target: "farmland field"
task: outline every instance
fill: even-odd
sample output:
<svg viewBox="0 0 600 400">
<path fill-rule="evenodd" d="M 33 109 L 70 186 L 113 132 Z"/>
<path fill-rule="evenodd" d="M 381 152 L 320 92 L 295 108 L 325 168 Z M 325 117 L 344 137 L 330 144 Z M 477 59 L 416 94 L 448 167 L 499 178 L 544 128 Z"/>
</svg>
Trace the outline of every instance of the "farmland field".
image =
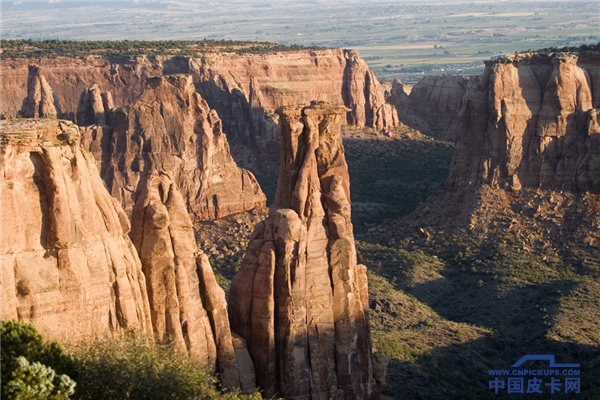
<svg viewBox="0 0 600 400">
<path fill-rule="evenodd" d="M 418 80 L 423 74 L 457 73 L 470 74 L 482 72 L 484 60 L 499 54 L 555 46 L 572 46 L 600 42 L 600 15 L 597 1 L 570 1 L 554 2 L 514 1 L 458 3 L 453 2 L 333 1 L 222 1 L 207 2 L 163 1 L 135 1 L 99 2 L 90 1 L 50 2 L 2 2 L 2 38 L 107 40 L 112 39 L 141 39 L 152 40 L 175 39 L 226 39 L 266 41 L 288 44 L 314 45 L 357 49 L 382 80 L 400 78 L 409 82 Z"/>
</svg>

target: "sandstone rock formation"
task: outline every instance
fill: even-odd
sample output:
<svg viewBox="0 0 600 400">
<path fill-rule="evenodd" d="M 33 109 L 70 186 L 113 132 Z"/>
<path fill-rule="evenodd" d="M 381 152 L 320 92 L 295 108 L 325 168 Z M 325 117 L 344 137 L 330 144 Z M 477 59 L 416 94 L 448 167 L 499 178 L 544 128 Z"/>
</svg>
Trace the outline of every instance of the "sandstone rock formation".
<svg viewBox="0 0 600 400">
<path fill-rule="evenodd" d="M 144 89 L 146 78 L 153 76 L 175 74 L 189 74 L 193 77 L 196 88 L 212 109 L 216 110 L 223 120 L 223 130 L 230 139 L 249 144 L 260 144 L 276 138 L 274 124 L 265 116 L 280 106 L 307 105 L 313 100 L 319 100 L 345 104 L 352 109 L 347 117 L 350 123 L 361 126 L 365 125 L 378 129 L 394 125 L 396 121 L 393 108 L 387 105 L 379 84 L 365 62 L 353 50 L 327 49 L 328 50 L 286 52 L 260 55 L 206 54 L 202 58 L 163 56 L 146 56 L 75 59 L 70 58 L 40 59 L 39 63 L 44 69 L 45 75 L 65 112 L 76 114 L 81 92 L 95 84 L 112 94 L 115 107 L 126 106 L 134 102 Z M 3 78 L 0 82 L 1 110 L 15 116 L 26 93 L 27 64 L 24 60 L 3 60 L 0 67 Z"/>
<path fill-rule="evenodd" d="M 349 125 L 371 127 L 376 130 L 381 130 L 385 128 L 392 127 L 398 124 L 398 117 L 395 108 L 386 102 L 383 91 L 373 72 L 369 69 L 366 63 L 360 59 L 356 50 L 345 51 L 346 64 L 344 72 L 342 93 L 344 100 L 344 104 L 351 109 L 347 116 L 347 121 Z"/>
<path fill-rule="evenodd" d="M 78 127 L 68 121 L 44 119 L 2 121 L 0 180 L 1 190 L 0 222 L 2 239 L 0 243 L 2 304 L 1 319 L 17 318 L 34 324 L 45 337 L 76 341 L 88 335 L 106 333 L 117 330 L 136 330 L 151 333 L 151 325 L 145 279 L 137 253 L 128 236 L 129 222 L 120 205 L 108 193 L 101 180 L 92 156 L 80 149 Z"/>
<path fill-rule="evenodd" d="M 275 203 L 265 221 L 256 226 L 240 270 L 233 280 L 230 292 L 230 317 L 232 330 L 246 340 L 256 371 L 258 385 L 267 397 L 276 396 L 299 399 L 317 398 L 350 399 L 369 398 L 372 385 L 371 342 L 369 329 L 366 267 L 357 265 L 350 211 L 349 181 L 340 132 L 347 108 L 315 101 L 311 106 L 280 108 L 281 166 Z"/>
<path fill-rule="evenodd" d="M 58 100 L 54 95 L 50 86 L 42 73 L 42 68 L 35 65 L 28 65 L 27 91 L 27 95 L 23 100 L 20 112 L 21 116 L 27 118 L 34 118 L 45 117 L 56 118 L 62 115 Z"/>
<path fill-rule="evenodd" d="M 427 76 L 409 89 L 399 80 L 394 81 L 392 88 L 386 97 L 389 102 L 394 105 L 398 113 L 398 118 L 400 122 L 423 133 L 442 140 L 455 141 L 459 122 L 458 115 L 469 93 L 477 87 L 479 77 L 471 77 L 451 75 L 449 76 Z"/>
<path fill-rule="evenodd" d="M 114 196 L 121 202 L 128 213 L 132 210 L 136 189 L 142 173 L 154 170 L 168 174 L 177 185 L 184 199 L 185 204 L 194 221 L 218 218 L 234 213 L 258 207 L 264 207 L 266 199 L 253 175 L 248 171 L 238 168 L 230 154 L 227 140 L 221 129 L 221 122 L 218 116 L 195 91 L 192 77 L 187 74 L 148 78 L 145 91 L 133 105 L 114 110 L 111 131 L 103 130 L 97 136 L 84 140 L 101 164 L 101 173 L 106 185 Z"/>
<path fill-rule="evenodd" d="M 600 55 L 592 52 L 582 52 L 578 56 L 570 54 L 529 54 L 512 56 L 486 63 L 486 70 L 477 89 L 471 92 L 461 112 L 459 134 L 447 184 L 450 188 L 482 183 L 509 190 L 528 188 L 600 192 L 600 127 L 598 120 L 600 105 Z"/>
<path fill-rule="evenodd" d="M 82 126 L 99 125 L 110 125 L 110 110 L 114 108 L 112 96 L 110 92 L 103 92 L 96 83 L 89 88 L 83 91 L 82 91 L 77 109 L 76 120 L 78 125 Z"/>
<path fill-rule="evenodd" d="M 197 249 L 192 223 L 187 212 L 185 202 L 175 183 L 165 174 L 153 171 L 144 176 L 139 185 L 132 217 L 131 238 L 140 256 L 143 272 L 146 277 L 154 333 L 160 338 L 172 337 L 177 347 L 188 352 L 194 358 L 202 361 L 208 366 L 218 366 L 222 386 L 228 388 L 240 388 L 235 350 L 229 324 L 224 291 L 217 284 L 207 256 Z"/>
</svg>

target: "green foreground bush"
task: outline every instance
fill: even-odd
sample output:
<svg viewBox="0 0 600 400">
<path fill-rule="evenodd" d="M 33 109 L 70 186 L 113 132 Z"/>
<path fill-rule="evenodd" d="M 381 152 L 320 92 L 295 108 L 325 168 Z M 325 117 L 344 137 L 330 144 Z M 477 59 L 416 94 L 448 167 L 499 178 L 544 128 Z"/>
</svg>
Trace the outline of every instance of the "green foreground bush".
<svg viewBox="0 0 600 400">
<path fill-rule="evenodd" d="M 78 384 L 74 398 L 81 399 L 197 399 L 205 400 L 214 399 L 261 399 L 260 395 L 246 396 L 236 393 L 222 393 L 216 388 L 217 381 L 201 364 L 180 353 L 169 344 L 155 344 L 146 337 L 128 335 L 118 339 L 108 340 L 100 340 L 75 348 L 72 353 L 77 366 L 76 380 Z"/>
<path fill-rule="evenodd" d="M 96 400 L 133 399 L 195 399 L 199 400 L 220 399 L 234 400 L 241 399 L 262 399 L 259 394 L 247 396 L 239 393 L 223 393 L 217 387 L 218 381 L 201 363 L 192 360 L 185 354 L 175 350 L 172 344 L 156 344 L 150 337 L 128 334 L 112 339 L 99 339 L 62 350 L 58 342 L 44 343 L 34 326 L 16 321 L 2 322 L 2 399 L 39 400 L 46 399 L 61 400 L 70 398 Z M 53 387 L 49 390 L 48 379 L 53 381 Z M 74 386 L 71 378 L 76 382 L 75 391 L 68 390 Z"/>
<path fill-rule="evenodd" d="M 65 372 L 72 371 L 73 364 L 71 359 L 63 353 L 61 345 L 55 341 L 45 343 L 33 325 L 13 320 L 0 322 L 1 340 L 1 377 L 2 381 L 1 394 L 2 399 L 29 400 L 61 400 L 68 399 L 73 392 L 75 384 Z"/>
</svg>

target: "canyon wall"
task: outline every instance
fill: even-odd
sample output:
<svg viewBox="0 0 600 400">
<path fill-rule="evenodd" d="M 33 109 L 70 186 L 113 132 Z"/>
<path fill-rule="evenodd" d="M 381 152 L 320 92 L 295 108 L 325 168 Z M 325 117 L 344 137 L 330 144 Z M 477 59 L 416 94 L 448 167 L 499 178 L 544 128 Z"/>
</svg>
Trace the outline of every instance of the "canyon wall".
<svg viewBox="0 0 600 400">
<path fill-rule="evenodd" d="M 141 178 L 132 215 L 131 231 L 127 216 L 117 200 L 110 196 L 101 179 L 93 156 L 81 148 L 79 127 L 68 121 L 51 119 L 26 119 L 18 121 L 2 121 L 0 180 L 1 190 L 0 220 L 2 228 L 0 289 L 2 298 L 1 319 L 17 319 L 34 324 L 45 337 L 68 342 L 125 331 L 136 331 L 164 339 L 172 338 L 177 348 L 217 372 L 223 387 L 231 389 L 241 388 L 246 393 L 255 392 L 255 374 L 246 346 L 231 334 L 224 291 L 217 283 L 207 256 L 197 248 L 192 223 L 183 197 L 174 181 L 165 173 L 150 171 Z"/>
<path fill-rule="evenodd" d="M 2 319 L 16 318 L 35 324 L 40 332 L 48 337 L 76 341 L 87 335 L 107 333 L 118 330 L 135 330 L 151 333 L 151 321 L 145 279 L 137 253 L 127 234 L 130 227 L 127 217 L 118 203 L 107 192 L 98 173 L 93 157 L 79 148 L 79 128 L 70 122 L 46 119 L 28 119 L 19 121 L 1 121 L 1 213 L 2 239 L 0 244 L 1 260 Z"/>
<path fill-rule="evenodd" d="M 190 356 L 219 371 L 221 385 L 227 388 L 240 388 L 240 382 L 232 335 L 230 330 L 224 291 L 217 284 L 207 256 L 197 248 L 192 222 L 186 209 L 184 198 L 171 178 L 166 174 L 153 171 L 144 175 L 139 185 L 132 217 L 131 237 L 140 257 L 147 284 L 153 331 L 159 339 L 173 339 L 176 347 L 189 352 Z"/>
<path fill-rule="evenodd" d="M 453 188 L 483 183 L 504 189 L 517 191 L 523 188 L 600 192 L 600 127 L 598 118 L 600 106 L 600 55 L 596 52 L 582 52 L 578 54 L 525 54 L 510 56 L 486 63 L 486 69 L 476 89 L 470 92 L 459 117 L 458 137 L 447 186 Z"/>
<path fill-rule="evenodd" d="M 448 76 L 426 76 L 413 86 L 404 84 L 398 80 L 394 81 L 390 90 L 386 94 L 386 98 L 389 103 L 393 104 L 397 111 L 399 122 L 434 138 L 449 141 L 455 141 L 457 136 L 459 121 L 458 115 L 464 104 L 469 93 L 477 87 L 479 80 L 478 76 L 467 77 L 463 76 L 452 75 Z"/>
<path fill-rule="evenodd" d="M 255 227 L 240 270 L 233 279 L 230 292 L 230 317 L 232 330 L 245 339 L 256 369 L 257 383 L 267 397 L 277 396 L 299 399 L 365 399 L 370 397 L 372 389 L 371 339 L 369 330 L 366 267 L 358 265 L 351 221 L 349 179 L 340 130 L 347 108 L 314 101 L 311 106 L 280 108 L 281 164 L 276 197 L 267 219 Z"/>
<path fill-rule="evenodd" d="M 265 206 L 266 199 L 253 175 L 248 171 L 238 168 L 230 154 L 228 142 L 221 129 L 221 121 L 218 116 L 197 93 L 191 75 L 170 75 L 147 78 L 144 92 L 132 105 L 116 109 L 107 117 L 104 105 L 111 96 L 93 87 L 82 95 L 77 119 L 101 123 L 109 117 L 111 125 L 93 125 L 85 128 L 84 143 L 100 163 L 102 177 L 111 194 L 121 202 L 126 212 L 130 213 L 135 201 L 135 194 L 142 175 L 153 170 L 168 174 L 178 186 L 193 221 L 219 218 L 237 212 Z"/>
<path fill-rule="evenodd" d="M 392 126 L 397 123 L 394 109 L 386 103 L 379 83 L 364 61 L 358 57 L 358 52 L 351 50 L 331 49 L 326 50 L 288 52 L 260 55 L 207 54 L 200 58 L 165 56 L 121 56 L 106 58 L 91 56 L 83 60 L 63 57 L 52 59 L 45 58 L 34 61 L 43 68 L 46 79 L 65 115 L 76 115 L 81 92 L 96 83 L 102 91 L 112 93 L 115 108 L 133 103 L 143 90 L 145 78 L 153 76 L 184 73 L 192 75 L 197 89 L 212 109 L 216 110 L 224 121 L 223 130 L 231 139 L 250 144 L 257 144 L 274 139 L 276 135 L 275 123 L 265 116 L 265 109 L 270 113 L 279 106 L 308 105 L 313 99 L 346 104 L 350 109 L 346 119 L 349 124 L 372 127 L 378 129 Z M 1 111 L 15 116 L 21 108 L 23 100 L 27 95 L 26 85 L 30 60 L 2 60 L 0 67 L 3 79 L 0 83 Z"/>
</svg>

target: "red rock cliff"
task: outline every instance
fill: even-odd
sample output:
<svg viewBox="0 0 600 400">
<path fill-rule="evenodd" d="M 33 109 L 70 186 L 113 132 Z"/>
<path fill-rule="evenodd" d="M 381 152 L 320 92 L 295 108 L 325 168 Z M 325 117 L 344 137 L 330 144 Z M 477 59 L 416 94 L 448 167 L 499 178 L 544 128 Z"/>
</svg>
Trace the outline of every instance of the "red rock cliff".
<svg viewBox="0 0 600 400">
<path fill-rule="evenodd" d="M 150 311 L 146 288 L 146 282 L 137 253 L 128 236 L 129 224 L 127 217 L 116 200 L 109 195 L 101 180 L 92 155 L 80 149 L 78 127 L 67 121 L 26 119 L 19 121 L 2 121 L 0 180 L 1 190 L 1 214 L 2 238 L 0 242 L 2 307 L 1 319 L 17 318 L 35 324 L 40 332 L 48 337 L 76 341 L 88 335 L 101 334 L 123 329 L 151 333 Z"/>
<path fill-rule="evenodd" d="M 584 52 L 578 55 L 568 54 L 529 54 L 506 57 L 486 64 L 486 69 L 476 90 L 471 92 L 461 112 L 458 138 L 447 185 L 453 187 L 484 183 L 509 190 L 519 190 L 525 187 L 546 189 L 600 192 L 600 128 L 598 121 L 600 102 L 600 57 L 598 53 Z"/>
<path fill-rule="evenodd" d="M 132 105 L 115 110 L 112 116 L 112 129 L 90 127 L 84 141 L 102 165 L 101 174 L 112 195 L 121 201 L 126 211 L 130 212 L 135 201 L 135 193 L 142 173 L 154 170 L 168 174 L 178 186 L 193 221 L 219 218 L 234 213 L 258 207 L 264 207 L 266 199 L 253 175 L 248 171 L 238 168 L 230 154 L 227 140 L 221 129 L 221 122 L 218 116 L 195 91 L 192 77 L 187 74 L 147 78 L 145 91 Z M 100 108 L 99 100 L 94 103 Z M 97 116 L 103 113 L 92 113 Z"/>
<path fill-rule="evenodd" d="M 225 122 L 223 129 L 230 138 L 250 143 L 258 143 L 271 140 L 275 131 L 263 117 L 263 109 L 273 110 L 279 106 L 308 105 L 313 99 L 345 104 L 351 109 L 347 117 L 347 123 L 379 129 L 396 124 L 393 108 L 386 104 L 380 85 L 372 72 L 354 50 L 332 49 L 328 50 L 289 52 L 263 55 L 222 55 L 208 54 L 201 58 L 159 56 L 155 57 L 133 57 L 95 58 L 91 56 L 84 60 L 67 58 L 42 59 L 38 62 L 44 69 L 46 78 L 65 112 L 76 115 L 80 92 L 97 83 L 102 90 L 112 93 L 115 106 L 124 106 L 133 102 L 143 90 L 145 78 L 152 76 L 183 73 L 192 75 L 198 90 L 211 107 L 216 110 Z M 21 102 L 26 95 L 27 70 L 28 60 L 3 60 L 0 65 L 3 78 L 0 84 L 2 111 L 14 116 L 21 106 Z"/>
</svg>

